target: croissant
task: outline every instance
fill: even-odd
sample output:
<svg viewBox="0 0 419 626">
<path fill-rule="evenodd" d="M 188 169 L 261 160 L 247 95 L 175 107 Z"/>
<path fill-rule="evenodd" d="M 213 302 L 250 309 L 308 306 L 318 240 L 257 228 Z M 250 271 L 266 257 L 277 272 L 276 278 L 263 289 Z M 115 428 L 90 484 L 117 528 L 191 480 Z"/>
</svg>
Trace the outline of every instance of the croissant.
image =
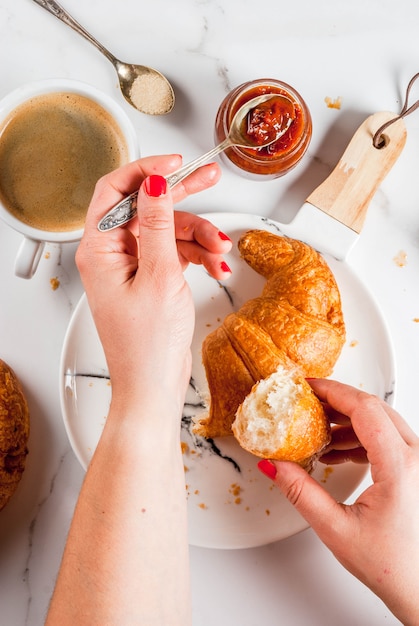
<svg viewBox="0 0 419 626">
<path fill-rule="evenodd" d="M 310 472 L 314 469 L 319 455 L 331 439 L 331 430 L 322 405 L 303 376 L 300 369 L 296 367 L 290 369 L 280 366 L 273 374 L 257 382 L 238 409 L 232 427 L 233 433 L 242 448 L 259 457 L 296 462 Z"/>
<path fill-rule="evenodd" d="M 195 422 L 194 433 L 208 438 L 231 435 L 233 423 L 238 409 L 256 383 L 274 373 L 280 367 L 290 370 L 298 368 L 302 377 L 325 377 L 331 374 L 345 341 L 345 328 L 339 290 L 331 270 L 321 255 L 305 243 L 261 230 L 251 230 L 244 234 L 238 242 L 239 252 L 248 265 L 267 279 L 261 296 L 248 301 L 235 313 L 228 315 L 220 326 L 206 337 L 202 346 L 202 355 L 210 396 L 209 414 Z"/>
<path fill-rule="evenodd" d="M 13 370 L 4 361 L 0 359 L 0 510 L 4 508 L 16 490 L 21 479 L 25 466 L 30 426 L 28 405 L 20 383 Z"/>
</svg>

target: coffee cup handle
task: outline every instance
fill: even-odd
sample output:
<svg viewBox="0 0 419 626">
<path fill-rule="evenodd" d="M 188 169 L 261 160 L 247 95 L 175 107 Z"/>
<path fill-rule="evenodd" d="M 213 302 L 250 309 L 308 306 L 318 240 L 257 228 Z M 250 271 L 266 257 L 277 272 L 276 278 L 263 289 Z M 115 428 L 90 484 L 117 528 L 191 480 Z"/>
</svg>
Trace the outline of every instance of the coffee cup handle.
<svg viewBox="0 0 419 626">
<path fill-rule="evenodd" d="M 18 251 L 15 263 L 15 272 L 16 276 L 27 279 L 32 278 L 36 271 L 44 248 L 45 243 L 28 237 L 24 237 Z"/>
</svg>

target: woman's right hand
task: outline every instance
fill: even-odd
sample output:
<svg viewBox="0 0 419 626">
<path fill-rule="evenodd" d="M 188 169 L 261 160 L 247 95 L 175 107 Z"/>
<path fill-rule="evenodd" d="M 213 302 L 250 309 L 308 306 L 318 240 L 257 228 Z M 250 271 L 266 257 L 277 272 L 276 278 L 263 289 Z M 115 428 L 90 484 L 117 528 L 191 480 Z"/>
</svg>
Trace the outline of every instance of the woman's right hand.
<svg viewBox="0 0 419 626">
<path fill-rule="evenodd" d="M 312 477 L 295 463 L 262 460 L 259 465 L 261 470 L 272 478 L 283 493 L 307 521 L 320 538 L 347 570 L 373 590 L 405 625 L 417 626 L 419 622 L 419 603 L 417 594 L 419 573 L 419 438 L 398 413 L 383 401 L 362 391 L 335 381 L 315 379 L 309 381 L 315 393 L 323 403 L 332 422 L 339 422 L 345 426 L 344 436 L 339 436 L 339 449 L 332 457 L 333 462 L 351 458 L 352 451 L 356 450 L 356 460 L 365 460 L 365 453 L 370 464 L 373 483 L 350 506 L 338 502 Z"/>
</svg>

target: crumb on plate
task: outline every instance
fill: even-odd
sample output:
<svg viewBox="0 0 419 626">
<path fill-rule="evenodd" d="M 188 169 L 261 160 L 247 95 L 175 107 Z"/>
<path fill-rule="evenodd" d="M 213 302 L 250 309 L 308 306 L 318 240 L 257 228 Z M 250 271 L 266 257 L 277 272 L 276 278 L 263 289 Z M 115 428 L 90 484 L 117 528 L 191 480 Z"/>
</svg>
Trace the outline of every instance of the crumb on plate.
<svg viewBox="0 0 419 626">
<path fill-rule="evenodd" d="M 56 277 L 52 277 L 50 280 L 50 284 L 53 291 L 57 290 L 60 285 L 60 282 L 58 278 Z"/>
<path fill-rule="evenodd" d="M 242 490 L 241 486 L 240 485 L 236 483 L 232 483 L 229 490 L 230 493 L 235 496 L 239 496 Z"/>
<path fill-rule="evenodd" d="M 325 466 L 323 473 L 323 477 L 321 480 L 322 483 L 326 483 L 328 478 L 333 472 L 333 467 L 329 466 L 327 466 L 326 468 Z"/>
<path fill-rule="evenodd" d="M 187 443 L 182 441 L 181 442 L 181 448 L 182 454 L 186 454 L 189 451 L 189 447 Z"/>
</svg>

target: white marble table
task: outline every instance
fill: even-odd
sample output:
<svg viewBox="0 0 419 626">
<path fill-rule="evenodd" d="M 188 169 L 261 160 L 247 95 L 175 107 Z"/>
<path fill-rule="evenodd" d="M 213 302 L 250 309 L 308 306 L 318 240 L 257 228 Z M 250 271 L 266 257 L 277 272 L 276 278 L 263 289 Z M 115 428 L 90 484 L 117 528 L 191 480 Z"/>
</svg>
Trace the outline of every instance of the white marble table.
<svg viewBox="0 0 419 626">
<path fill-rule="evenodd" d="M 399 111 L 406 82 L 419 70 L 417 28 L 419 9 L 416 0 L 351 1 L 305 0 L 292 4 L 274 0 L 258 3 L 241 0 L 154 0 L 148 3 L 131 0 L 66 1 L 64 6 L 121 59 L 151 65 L 164 72 L 176 86 L 177 104 L 171 116 L 151 118 L 136 112 L 121 99 L 113 67 L 90 45 L 29 0 L 0 0 L 0 97 L 27 81 L 58 76 L 87 81 L 114 96 L 125 107 L 137 130 L 142 154 L 181 152 L 187 160 L 211 147 L 214 115 L 227 90 L 248 79 L 271 76 L 293 84 L 304 96 L 310 106 L 314 124 L 313 140 L 303 163 L 285 178 L 265 183 L 247 181 L 226 170 L 219 186 L 184 204 L 191 211 L 232 211 L 254 213 L 289 221 L 312 189 L 331 171 L 355 129 L 366 116 L 378 110 Z M 13 276 L 14 255 L 21 236 L 0 223 L 0 356 L 16 370 L 24 385 L 30 403 L 32 428 L 27 469 L 17 494 L 0 516 L 0 626 L 39 626 L 43 622 L 83 472 L 69 444 L 62 421 L 59 399 L 58 369 L 64 333 L 82 290 L 74 262 L 75 244 L 49 245 L 35 277 L 27 282 Z M 399 623 L 372 593 L 343 570 L 310 530 L 272 545 L 244 550 L 191 549 L 194 625 L 257 626 L 264 623 L 303 626 L 379 626 Z M 372 202 L 363 233 L 348 261 L 378 302 L 393 338 L 397 367 L 396 406 L 419 431 L 416 396 L 419 343 L 419 299 L 417 281 L 419 266 L 419 112 L 407 118 L 408 140 L 403 153 Z M 341 110 L 327 108 L 324 97 L 341 98 Z M 50 278 L 59 279 L 59 289 L 51 289 Z M 419 97 L 419 84 L 413 96 Z"/>
</svg>

